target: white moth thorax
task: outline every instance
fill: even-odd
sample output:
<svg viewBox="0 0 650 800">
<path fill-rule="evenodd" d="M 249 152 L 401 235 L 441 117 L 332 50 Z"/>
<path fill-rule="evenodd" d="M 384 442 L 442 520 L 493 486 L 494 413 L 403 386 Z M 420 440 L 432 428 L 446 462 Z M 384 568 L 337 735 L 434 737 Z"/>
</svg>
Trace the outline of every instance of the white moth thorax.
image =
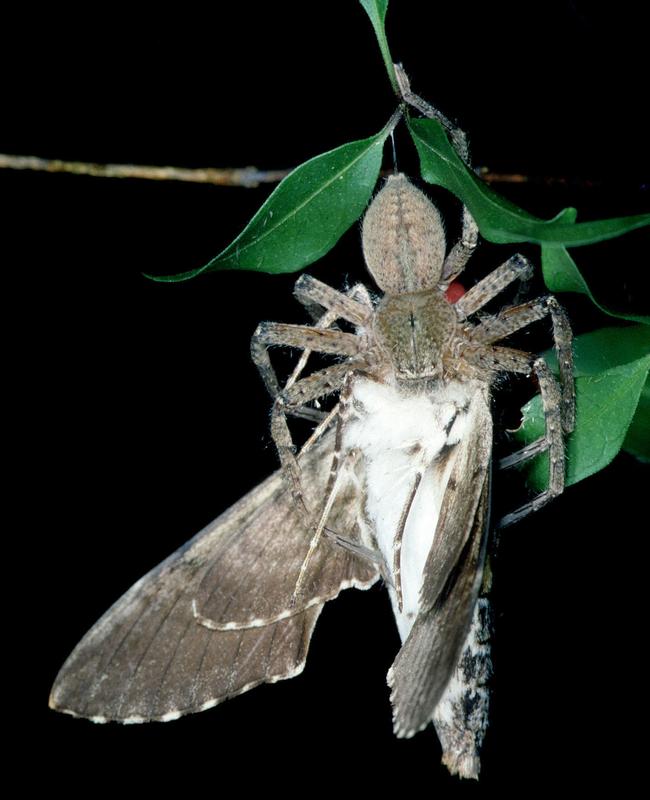
<svg viewBox="0 0 650 800">
<path fill-rule="evenodd" d="M 344 428 L 343 447 L 347 452 L 356 451 L 362 456 L 365 481 L 365 519 L 383 556 L 396 620 L 401 638 L 405 640 L 417 616 L 424 566 L 432 545 L 444 496 L 455 459 L 441 457 L 461 441 L 471 425 L 474 404 L 483 400 L 473 383 L 449 382 L 432 391 L 410 391 L 363 378 L 355 381 L 352 388 L 351 415 Z M 401 517 L 410 499 L 419 474 L 421 477 L 404 526 L 399 555 L 402 607 L 400 612 L 396 591 L 395 559 L 396 539 Z"/>
</svg>

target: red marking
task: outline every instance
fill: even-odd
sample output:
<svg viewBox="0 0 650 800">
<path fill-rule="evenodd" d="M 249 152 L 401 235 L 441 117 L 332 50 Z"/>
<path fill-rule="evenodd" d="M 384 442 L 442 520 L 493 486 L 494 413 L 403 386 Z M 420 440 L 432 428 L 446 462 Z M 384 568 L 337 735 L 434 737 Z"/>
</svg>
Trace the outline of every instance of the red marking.
<svg viewBox="0 0 650 800">
<path fill-rule="evenodd" d="M 449 303 L 453 304 L 457 302 L 466 292 L 466 290 L 462 284 L 457 281 L 453 281 L 447 288 L 445 292 L 445 296 Z"/>
</svg>

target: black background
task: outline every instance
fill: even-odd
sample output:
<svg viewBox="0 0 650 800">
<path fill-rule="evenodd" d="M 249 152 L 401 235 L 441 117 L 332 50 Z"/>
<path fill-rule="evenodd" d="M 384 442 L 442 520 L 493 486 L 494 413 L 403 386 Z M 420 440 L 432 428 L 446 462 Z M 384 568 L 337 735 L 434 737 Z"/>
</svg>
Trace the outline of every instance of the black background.
<svg viewBox="0 0 650 800">
<path fill-rule="evenodd" d="M 45 710 L 55 672 L 83 633 L 130 584 L 272 471 L 277 463 L 267 427 L 268 400 L 247 352 L 250 336 L 260 319 L 305 320 L 290 291 L 296 276 L 224 273 L 173 286 L 144 280 L 140 272 L 173 273 L 203 264 L 235 236 L 270 191 L 4 172 L 0 177 L 6 203 L 3 268 L 9 285 L 9 358 L 23 368 L 16 383 L 20 417 L 8 427 L 21 443 L 13 472 L 26 495 L 12 540 L 18 551 L 8 562 L 22 582 L 9 610 L 22 635 L 17 659 L 21 726 L 15 740 L 55 790 L 202 788 L 221 795 L 231 779 L 242 790 L 312 793 L 308 780 L 343 793 L 361 788 L 481 793 L 492 787 L 563 786 L 627 780 L 642 766 L 641 741 L 633 725 L 647 713 L 645 661 L 639 651 L 646 619 L 646 469 L 626 455 L 505 535 L 498 567 L 493 717 L 479 786 L 448 778 L 432 730 L 406 742 L 393 739 L 385 674 L 399 645 L 384 591 L 348 592 L 325 609 L 315 633 L 306 670 L 300 678 L 255 691 L 203 714 L 160 726 L 95 726 Z M 1 151 L 77 160 L 201 166 L 283 168 L 380 129 L 395 107 L 370 27 L 360 7 L 351 1 L 326 4 L 277 2 L 207 10 L 189 4 L 139 15 L 111 4 L 92 11 L 55 9 L 6 25 Z M 393 55 L 406 65 L 416 89 L 469 131 L 475 161 L 497 171 L 600 179 L 600 187 L 502 187 L 503 194 L 543 217 L 575 204 L 582 220 L 648 210 L 647 57 L 641 22 L 624 2 L 602 12 L 578 2 L 452 4 L 423 16 L 424 3 L 394 1 L 387 20 Z M 646 313 L 647 236 L 638 233 L 575 253 L 605 300 Z M 310 273 L 336 286 L 364 277 L 356 225 Z M 564 297 L 578 333 L 606 323 L 581 297 Z M 416 161 L 404 133 L 397 137 L 400 168 L 415 175 Z M 512 251 L 486 246 L 477 263 L 489 270 Z M 432 191 L 451 216 L 450 237 L 456 233 L 457 206 Z M 40 569 L 27 591 L 22 583 L 36 560 Z"/>
</svg>

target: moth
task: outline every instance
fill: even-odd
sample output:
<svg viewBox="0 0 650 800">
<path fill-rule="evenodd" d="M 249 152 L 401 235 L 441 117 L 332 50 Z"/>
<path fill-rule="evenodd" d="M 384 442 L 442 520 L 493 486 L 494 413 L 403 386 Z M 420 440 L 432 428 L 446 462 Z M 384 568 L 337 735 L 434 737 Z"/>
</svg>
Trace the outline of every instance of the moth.
<svg viewBox="0 0 650 800">
<path fill-rule="evenodd" d="M 312 632 L 324 604 L 348 588 L 366 589 L 382 579 L 389 591 L 402 645 L 388 674 L 395 735 L 408 738 L 433 722 L 450 772 L 478 778 L 481 746 L 487 728 L 490 672 L 488 555 L 493 430 L 490 387 L 503 371 L 536 376 L 543 403 L 547 430 L 540 440 L 503 460 L 506 468 L 547 449 L 549 456 L 549 488 L 499 522 L 510 525 L 563 491 L 564 482 L 564 437 L 574 425 L 571 331 L 566 315 L 553 296 L 539 298 L 490 314 L 476 314 L 508 285 L 530 273 L 530 263 L 515 254 L 452 303 L 447 293 L 475 249 L 479 232 L 465 209 L 461 239 L 448 253 L 439 210 L 402 174 L 393 174 L 377 194 L 363 217 L 362 242 L 366 265 L 381 293 L 376 299 L 362 284 L 342 293 L 307 275 L 296 281 L 295 296 L 316 317 L 312 325 L 262 323 L 253 336 L 251 353 L 273 398 L 271 429 L 282 467 L 134 585 L 88 632 L 60 670 L 50 697 L 51 708 L 98 722 L 166 721 L 206 709 L 258 685 L 294 677 L 303 669 Z M 550 316 L 560 369 L 559 383 L 541 357 L 497 344 L 517 330 Z M 284 385 L 271 366 L 269 347 L 299 348 L 302 357 Z M 297 456 L 290 423 L 292 416 L 314 421 L 315 429 Z M 334 357 L 334 363 L 304 374 L 311 352 Z M 320 401 L 329 394 L 338 400 L 329 414 L 321 410 Z"/>
</svg>

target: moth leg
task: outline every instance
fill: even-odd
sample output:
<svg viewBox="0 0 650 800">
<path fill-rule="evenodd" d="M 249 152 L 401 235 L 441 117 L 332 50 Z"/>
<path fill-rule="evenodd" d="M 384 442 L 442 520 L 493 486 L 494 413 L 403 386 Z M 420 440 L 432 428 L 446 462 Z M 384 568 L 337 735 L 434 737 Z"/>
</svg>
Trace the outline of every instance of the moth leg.
<svg viewBox="0 0 650 800">
<path fill-rule="evenodd" d="M 519 254 L 515 254 L 504 263 L 495 269 L 467 291 L 454 305 L 461 320 L 465 319 L 485 305 L 506 287 L 514 281 L 530 277 L 534 271 L 530 262 Z"/>
<path fill-rule="evenodd" d="M 352 393 L 351 381 L 356 371 L 351 370 L 347 375 L 340 393 L 339 402 L 331 414 L 336 416 L 337 426 L 336 424 L 335 445 L 331 468 L 325 495 L 329 496 L 340 469 L 341 455 L 343 448 L 343 430 L 350 416 Z M 334 544 L 353 553 L 358 556 L 372 563 L 379 564 L 382 568 L 385 573 L 383 556 L 378 551 L 361 544 L 324 525 L 323 532 Z M 354 463 L 352 458 L 347 464 Z"/>
<path fill-rule="evenodd" d="M 548 488 L 530 501 L 501 519 L 497 526 L 502 527 L 515 523 L 530 513 L 539 509 L 563 491 L 565 479 L 565 461 L 562 416 L 562 396 L 560 386 L 543 358 L 536 357 L 532 354 L 510 348 L 487 345 L 467 352 L 465 356 L 468 361 L 495 371 L 501 371 L 522 373 L 527 375 L 534 374 L 538 381 L 545 421 L 545 435 L 533 453 L 548 449 L 549 463 Z"/>
<path fill-rule="evenodd" d="M 399 611 L 402 612 L 403 608 L 403 601 L 401 575 L 401 551 L 403 536 L 406 525 L 414 499 L 420 484 L 423 472 L 419 471 L 416 475 L 414 482 L 406 502 L 403 507 L 395 536 L 393 542 L 393 562 L 394 588 L 398 604 Z"/>
<path fill-rule="evenodd" d="M 338 489 L 340 484 L 342 472 L 341 458 L 343 421 L 350 415 L 348 410 L 350 393 L 349 384 L 349 378 L 346 376 L 339 400 L 334 451 L 325 493 L 326 500 L 318 523 L 311 539 L 308 551 L 302 563 L 292 596 L 291 605 L 295 605 L 302 588 L 309 563 L 318 545 Z"/>
<path fill-rule="evenodd" d="M 359 453 L 353 450 L 343 454 L 343 431 L 346 423 L 349 418 L 352 395 L 352 377 L 354 373 L 351 362 L 347 364 L 337 365 L 338 369 L 345 368 L 346 372 L 340 392 L 334 450 L 325 495 L 326 499 L 318 522 L 315 527 L 307 553 L 301 566 L 290 604 L 295 605 L 302 590 L 309 564 L 325 530 L 327 520 L 345 475 L 346 468 L 358 460 Z M 300 381 L 298 385 L 293 387 L 294 391 L 302 390 L 301 384 L 309 383 L 312 393 L 332 385 L 329 378 L 322 380 L 322 374 L 327 370 L 322 370 L 314 376 L 320 376 L 318 381 L 312 382 L 309 377 Z M 364 547 L 355 546 L 353 549 L 356 554 L 377 562 L 376 555 Z M 348 540 L 335 533 L 332 537 L 340 546 L 347 546 Z"/>
<path fill-rule="evenodd" d="M 499 312 L 497 315 L 484 320 L 470 332 L 470 339 L 474 342 L 489 345 L 502 339 L 538 320 L 550 315 L 552 320 L 554 345 L 557 353 L 562 394 L 561 409 L 562 427 L 565 434 L 571 433 L 575 425 L 575 404 L 574 371 L 572 346 L 573 336 L 568 318 L 564 310 L 553 296 L 549 295 Z"/>
<path fill-rule="evenodd" d="M 441 283 L 443 287 L 448 286 L 464 269 L 469 260 L 473 254 L 478 244 L 479 228 L 467 207 L 463 205 L 462 231 L 461 238 L 456 243 L 446 257 L 443 266 Z"/>
<path fill-rule="evenodd" d="M 342 459 L 336 461 L 336 467 L 332 467 L 333 471 L 326 493 L 326 499 L 318 522 L 314 529 L 307 553 L 300 569 L 291 600 L 290 606 L 295 606 L 302 591 L 309 564 L 320 541 L 328 518 L 342 482 L 345 472 L 344 468 L 358 459 L 359 454 L 351 451 Z"/>
<path fill-rule="evenodd" d="M 277 420 L 279 439 L 283 446 L 285 457 L 289 450 L 286 446 L 292 441 L 286 421 L 286 415 L 291 412 L 293 408 L 300 407 L 309 402 L 337 391 L 343 386 L 346 376 L 349 372 L 365 365 L 367 359 L 362 355 L 345 362 L 327 367 L 299 380 L 291 386 L 285 388 L 276 400 L 274 410 L 279 409 L 277 413 L 282 415 L 284 419 L 283 425 Z M 296 452 L 291 442 L 291 453 Z M 272 415 L 272 434 L 274 418 Z M 298 468 L 293 455 L 293 460 Z M 340 418 L 340 406 L 338 412 Z"/>
</svg>

